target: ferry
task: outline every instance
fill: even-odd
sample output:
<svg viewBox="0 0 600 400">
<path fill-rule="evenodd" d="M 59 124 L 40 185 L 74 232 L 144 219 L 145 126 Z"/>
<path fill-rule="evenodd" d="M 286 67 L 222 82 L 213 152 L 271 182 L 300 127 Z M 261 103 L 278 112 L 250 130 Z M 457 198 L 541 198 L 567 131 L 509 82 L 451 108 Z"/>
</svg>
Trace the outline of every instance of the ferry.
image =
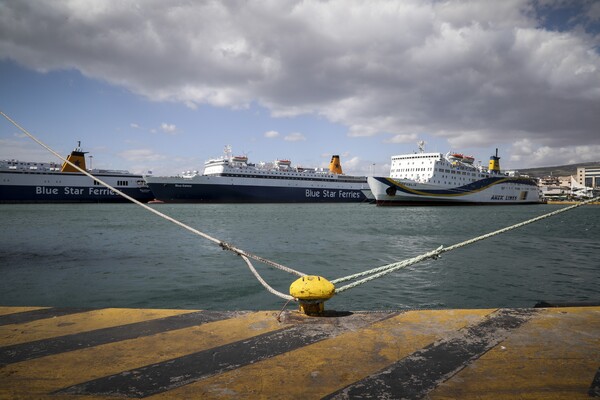
<svg viewBox="0 0 600 400">
<path fill-rule="evenodd" d="M 488 168 L 474 165 L 474 158 L 460 153 L 425 153 L 424 142 L 419 142 L 419 153 L 396 155 L 391 158 L 390 176 L 386 177 L 369 177 L 368 181 L 370 189 L 377 205 L 428 205 L 477 204 L 524 204 L 541 203 L 541 194 L 535 179 L 520 175 L 516 172 L 501 172 L 498 151 L 490 157 Z"/>
<path fill-rule="evenodd" d="M 333 155 L 328 169 L 293 167 L 290 160 L 281 159 L 270 162 L 251 163 L 246 156 L 232 156 L 231 146 L 226 146 L 223 156 L 206 161 L 202 175 L 197 171 L 187 171 L 178 176 L 171 177 L 145 176 L 144 178 L 157 200 L 168 203 L 309 203 L 340 202 L 368 202 L 373 200 L 365 176 L 352 176 L 343 174 L 339 156 Z"/>
<path fill-rule="evenodd" d="M 14 160 L 1 160 L 0 165 L 0 203 L 105 203 L 128 202 L 128 200 L 82 173 L 67 163 L 41 162 L 29 162 Z M 81 148 L 80 141 L 77 146 L 66 159 L 117 189 L 138 200 L 144 202 L 151 201 L 154 197 L 141 175 L 132 174 L 127 171 L 96 169 L 86 169 L 85 153 Z"/>
</svg>

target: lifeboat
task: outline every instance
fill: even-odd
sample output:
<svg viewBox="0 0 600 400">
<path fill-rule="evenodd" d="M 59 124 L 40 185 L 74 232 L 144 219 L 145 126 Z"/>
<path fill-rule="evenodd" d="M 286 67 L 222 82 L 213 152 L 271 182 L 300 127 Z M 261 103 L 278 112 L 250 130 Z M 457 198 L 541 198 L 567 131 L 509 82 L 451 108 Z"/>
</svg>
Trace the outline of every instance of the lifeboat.
<svg viewBox="0 0 600 400">
<path fill-rule="evenodd" d="M 233 163 L 234 162 L 246 163 L 248 161 L 248 157 L 246 156 L 233 156 L 232 159 Z"/>
<path fill-rule="evenodd" d="M 473 164 L 474 160 L 474 157 L 472 156 L 463 156 L 462 159 L 463 162 L 469 164 Z"/>
</svg>

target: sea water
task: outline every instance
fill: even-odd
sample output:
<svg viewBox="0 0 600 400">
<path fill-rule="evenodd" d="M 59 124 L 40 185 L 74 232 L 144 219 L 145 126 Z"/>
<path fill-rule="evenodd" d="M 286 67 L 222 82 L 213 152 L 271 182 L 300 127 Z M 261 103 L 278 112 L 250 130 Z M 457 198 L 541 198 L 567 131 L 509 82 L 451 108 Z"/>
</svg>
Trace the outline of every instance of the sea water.
<svg viewBox="0 0 600 400">
<path fill-rule="evenodd" d="M 217 310 L 280 310 L 286 302 L 266 291 L 254 277 L 240 257 L 133 204 L 24 204 L 20 205 L 0 205 L 0 306 L 115 307 L 208 309 Z M 333 279 L 416 256 L 443 245 L 448 246 L 562 208 L 556 205 L 449 207 L 379 207 L 367 204 L 157 204 L 152 207 L 200 231 L 250 252 L 305 273 Z M 339 294 L 326 303 L 326 308 L 338 310 L 390 310 L 424 308 L 463 308 L 530 307 L 539 301 L 580 302 L 600 302 L 600 207 L 589 205 L 566 212 L 442 255 L 439 259 L 425 261 Z M 263 278 L 276 289 L 286 293 L 296 277 L 254 261 Z"/>
</svg>

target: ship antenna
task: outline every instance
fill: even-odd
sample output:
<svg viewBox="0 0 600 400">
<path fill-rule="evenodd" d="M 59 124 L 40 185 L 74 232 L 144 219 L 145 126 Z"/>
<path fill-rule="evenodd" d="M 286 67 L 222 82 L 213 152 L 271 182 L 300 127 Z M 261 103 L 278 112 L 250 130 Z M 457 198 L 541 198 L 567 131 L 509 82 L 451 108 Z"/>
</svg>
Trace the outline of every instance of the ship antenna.
<svg viewBox="0 0 600 400">
<path fill-rule="evenodd" d="M 417 143 L 418 145 L 419 151 L 420 153 L 424 153 L 425 149 L 425 143 L 426 145 L 425 141 L 422 140 Z"/>
<path fill-rule="evenodd" d="M 224 149 L 224 152 L 226 159 L 231 159 L 232 149 L 230 145 L 226 145 Z"/>
</svg>

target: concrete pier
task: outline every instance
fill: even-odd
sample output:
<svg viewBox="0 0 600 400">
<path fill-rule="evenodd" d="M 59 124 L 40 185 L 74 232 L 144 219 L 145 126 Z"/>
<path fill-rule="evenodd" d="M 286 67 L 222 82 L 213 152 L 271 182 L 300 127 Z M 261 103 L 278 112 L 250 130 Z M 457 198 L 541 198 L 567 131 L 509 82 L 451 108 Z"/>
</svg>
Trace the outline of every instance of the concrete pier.
<svg viewBox="0 0 600 400">
<path fill-rule="evenodd" d="M 116 398 L 185 399 L 237 398 L 258 399 L 418 398 L 439 399 L 461 398 L 586 399 L 600 396 L 600 306 L 552 308 L 448 310 L 422 310 L 395 312 L 328 312 L 324 317 L 308 317 L 288 310 L 278 317 L 279 311 L 238 312 L 132 309 L 70 309 L 35 307 L 0 307 L 0 399 L 112 399 Z"/>
</svg>

